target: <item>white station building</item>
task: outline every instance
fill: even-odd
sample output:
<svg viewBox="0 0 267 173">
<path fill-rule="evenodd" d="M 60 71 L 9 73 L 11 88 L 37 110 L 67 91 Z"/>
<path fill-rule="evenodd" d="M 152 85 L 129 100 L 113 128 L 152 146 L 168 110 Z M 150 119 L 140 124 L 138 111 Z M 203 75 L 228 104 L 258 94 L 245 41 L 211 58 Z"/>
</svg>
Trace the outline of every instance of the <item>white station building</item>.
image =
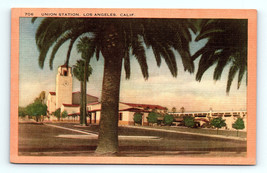
<svg viewBox="0 0 267 173">
<path fill-rule="evenodd" d="M 57 118 L 52 116 L 53 112 L 54 112 L 59 108 L 61 108 L 61 112 L 67 111 L 68 117 L 62 120 L 67 121 L 75 121 L 79 120 L 80 108 L 80 92 L 73 92 L 73 81 L 72 68 L 65 65 L 58 67 L 56 79 L 56 92 L 49 92 L 47 100 L 48 114 L 51 120 L 57 120 Z M 164 107 L 159 105 L 143 104 L 119 102 L 119 112 L 118 117 L 119 121 L 119 125 L 134 125 L 133 117 L 136 112 L 143 114 L 142 125 L 148 125 L 147 116 L 152 110 L 161 113 L 167 113 L 167 109 Z M 188 115 L 195 117 L 195 120 L 199 122 L 201 126 L 212 118 L 217 117 L 221 117 L 225 119 L 226 125 L 225 129 L 232 129 L 232 125 L 236 120 L 238 118 L 243 118 L 245 125 L 245 131 L 246 129 L 246 123 L 247 111 L 211 111 L 207 112 L 199 112 L 169 113 L 176 117 L 180 117 Z M 87 120 L 91 123 L 99 124 L 101 113 L 101 104 L 99 101 L 98 97 L 87 94 L 87 111 L 88 115 Z"/>
</svg>

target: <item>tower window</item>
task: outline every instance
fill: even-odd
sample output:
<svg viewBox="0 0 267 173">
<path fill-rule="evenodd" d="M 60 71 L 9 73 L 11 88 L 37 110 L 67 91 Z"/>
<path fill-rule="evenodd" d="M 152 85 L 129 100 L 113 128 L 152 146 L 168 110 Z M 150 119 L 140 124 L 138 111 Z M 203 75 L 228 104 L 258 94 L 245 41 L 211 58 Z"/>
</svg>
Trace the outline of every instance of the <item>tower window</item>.
<svg viewBox="0 0 267 173">
<path fill-rule="evenodd" d="M 64 77 L 65 76 L 67 76 L 67 71 L 65 69 L 63 72 Z"/>
</svg>

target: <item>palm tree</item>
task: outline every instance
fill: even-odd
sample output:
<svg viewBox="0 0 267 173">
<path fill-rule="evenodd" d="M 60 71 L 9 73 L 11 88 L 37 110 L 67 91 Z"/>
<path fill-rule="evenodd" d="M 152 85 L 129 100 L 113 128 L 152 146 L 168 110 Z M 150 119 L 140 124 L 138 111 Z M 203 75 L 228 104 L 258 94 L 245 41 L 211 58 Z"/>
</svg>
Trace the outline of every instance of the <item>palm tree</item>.
<svg viewBox="0 0 267 173">
<path fill-rule="evenodd" d="M 37 98 L 36 97 L 34 101 L 40 101 L 43 105 L 45 102 L 45 93 L 46 95 L 45 91 L 42 91 Z"/>
<path fill-rule="evenodd" d="M 181 113 L 184 113 L 185 112 L 185 108 L 183 107 L 181 107 L 180 110 Z"/>
<path fill-rule="evenodd" d="M 128 19 L 82 18 L 78 19 L 68 18 L 44 18 L 41 22 L 36 33 L 36 43 L 40 53 L 39 58 L 39 64 L 41 68 L 44 66 L 44 61 L 47 55 L 48 50 L 53 47 L 50 59 L 50 68 L 52 68 L 53 60 L 57 51 L 62 44 L 69 40 L 69 48 L 67 52 L 66 64 L 68 64 L 72 47 L 76 40 L 83 34 L 89 33 L 91 41 L 91 47 L 94 52 L 98 60 L 101 52 L 104 59 L 104 72 L 102 88 L 100 130 L 99 129 L 98 146 L 96 152 L 101 153 L 114 153 L 118 151 L 118 108 L 122 63 L 124 63 L 124 67 L 126 74 L 126 79 L 130 79 L 130 52 L 137 60 L 140 66 L 144 78 L 147 79 L 149 77 L 144 44 L 153 51 L 158 66 L 161 66 L 161 59 L 164 59 L 171 72 L 172 76 L 177 77 L 177 65 L 174 51 L 178 51 L 181 57 L 185 72 L 186 71 L 193 73 L 194 69 L 194 65 L 189 52 L 189 43 L 191 40 L 191 35 L 188 29 L 196 30 L 187 19 Z M 36 20 L 33 17 L 33 22 Z"/>
<path fill-rule="evenodd" d="M 80 124 L 84 126 L 86 125 L 86 113 L 87 115 L 86 108 L 86 102 L 87 104 L 86 97 L 87 93 L 86 92 L 86 83 L 88 82 L 89 78 L 89 77 L 92 73 L 92 69 L 90 65 L 88 63 L 87 66 L 89 67 L 85 68 L 86 62 L 85 60 L 78 60 L 74 66 L 73 67 L 73 73 L 76 78 L 80 81 L 80 88 L 81 93 L 80 104 Z M 86 77 L 86 79 L 84 79 L 85 74 L 85 70 L 87 70 Z"/>
<path fill-rule="evenodd" d="M 89 77 L 92 73 L 92 69 L 90 65 L 89 64 L 91 58 L 93 57 L 94 53 L 94 48 L 92 45 L 92 40 L 88 37 L 85 36 L 85 37 L 80 38 L 79 43 L 78 41 L 77 47 L 78 53 L 81 53 L 81 56 L 84 61 L 84 70 L 85 74 L 83 76 L 83 90 L 81 91 L 81 95 L 83 95 L 81 105 L 84 105 L 82 106 L 83 112 L 82 110 L 83 115 L 81 116 L 83 125 L 86 125 L 86 116 L 87 112 L 86 108 L 87 104 L 86 98 L 87 100 L 87 95 L 86 93 L 87 89 L 86 82 L 87 82 Z"/>
<path fill-rule="evenodd" d="M 219 80 L 221 77 L 224 68 L 230 63 L 230 68 L 228 74 L 228 79 L 227 83 L 226 92 L 229 93 L 232 82 L 236 74 L 238 73 L 238 81 L 237 86 L 238 90 L 245 73 L 247 78 L 247 41 L 248 37 L 247 28 L 247 20 L 219 19 L 214 19 L 210 20 L 203 20 L 200 23 L 200 34 L 196 37 L 196 41 L 203 39 L 209 39 L 206 45 L 195 53 L 192 57 L 193 60 L 197 59 L 200 55 L 199 67 L 196 76 L 196 80 L 200 81 L 205 71 L 215 64 L 217 64 L 214 71 L 213 78 L 215 80 Z"/>
<path fill-rule="evenodd" d="M 176 111 L 176 107 L 173 107 L 172 110 L 173 113 L 177 112 Z"/>
</svg>

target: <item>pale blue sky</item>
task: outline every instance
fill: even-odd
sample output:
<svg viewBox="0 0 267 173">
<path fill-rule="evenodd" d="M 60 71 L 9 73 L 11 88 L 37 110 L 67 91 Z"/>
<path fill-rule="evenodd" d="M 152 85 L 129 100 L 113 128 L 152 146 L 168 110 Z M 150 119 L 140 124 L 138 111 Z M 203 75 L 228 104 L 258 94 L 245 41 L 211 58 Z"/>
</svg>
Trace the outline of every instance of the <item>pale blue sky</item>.
<svg viewBox="0 0 267 173">
<path fill-rule="evenodd" d="M 188 111 L 207 111 L 211 107 L 215 110 L 242 110 L 246 109 L 246 87 L 244 79 L 239 90 L 236 89 L 237 82 L 235 78 L 233 82 L 229 97 L 225 91 L 229 66 L 225 69 L 221 80 L 216 82 L 212 80 L 213 67 L 205 73 L 201 82 L 195 81 L 195 74 L 190 74 L 184 71 L 178 54 L 176 54 L 178 66 L 178 74 L 177 78 L 173 78 L 170 73 L 163 59 L 160 69 L 157 67 L 152 50 L 147 50 L 147 58 L 149 69 L 149 78 L 146 82 L 142 76 L 140 68 L 134 57 L 131 57 L 131 78 L 125 81 L 125 73 L 123 68 L 122 72 L 122 76 L 120 96 L 120 100 L 124 102 L 151 104 L 157 104 L 168 107 L 170 109 L 175 106 L 178 109 L 183 106 Z M 20 18 L 20 24 L 20 94 L 19 105 L 24 106 L 30 103 L 43 90 L 47 92 L 51 91 L 55 91 L 55 85 L 56 71 L 57 67 L 63 64 L 65 60 L 68 44 L 64 44 L 59 50 L 54 61 L 53 70 L 50 70 L 48 62 L 50 57 L 50 51 L 45 62 L 44 69 L 40 69 L 38 63 L 38 58 L 39 54 L 35 42 L 35 32 L 39 23 L 38 19 L 33 25 L 30 18 Z M 89 80 L 87 93 L 101 98 L 101 92 L 103 72 L 103 60 L 102 56 L 98 62 L 94 57 L 91 63 L 93 73 Z M 76 61 L 80 56 L 76 50 L 76 46 L 74 46 L 71 55 L 70 66 L 74 65 Z M 196 51 L 205 44 L 206 40 L 200 42 L 190 44 L 191 53 Z M 73 91 L 79 91 L 80 87 L 79 83 L 74 77 Z M 197 72 L 198 62 L 196 59 L 195 66 Z"/>
</svg>

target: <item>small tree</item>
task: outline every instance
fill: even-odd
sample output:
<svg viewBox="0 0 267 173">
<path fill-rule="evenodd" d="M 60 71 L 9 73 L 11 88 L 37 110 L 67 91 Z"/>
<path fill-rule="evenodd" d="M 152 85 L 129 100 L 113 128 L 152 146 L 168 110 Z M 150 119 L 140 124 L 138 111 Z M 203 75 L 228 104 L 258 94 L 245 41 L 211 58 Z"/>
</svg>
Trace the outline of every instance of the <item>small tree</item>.
<svg viewBox="0 0 267 173">
<path fill-rule="evenodd" d="M 58 121 L 60 121 L 60 118 L 61 114 L 60 116 L 61 110 L 59 107 L 53 114 L 58 118 Z"/>
<path fill-rule="evenodd" d="M 152 123 L 153 124 L 158 122 L 158 119 L 157 119 L 159 116 L 159 114 L 155 112 L 150 112 L 148 115 L 147 119 L 148 123 Z"/>
<path fill-rule="evenodd" d="M 183 107 L 181 107 L 180 110 L 181 113 L 184 113 L 185 112 L 185 108 Z"/>
<path fill-rule="evenodd" d="M 68 115 L 67 111 L 65 110 L 64 110 L 61 115 L 62 118 L 66 118 Z"/>
<path fill-rule="evenodd" d="M 238 135 L 238 130 L 240 129 L 244 129 L 245 127 L 244 122 L 242 118 L 238 118 L 232 125 L 233 128 L 237 130 L 237 137 Z"/>
<path fill-rule="evenodd" d="M 164 117 L 163 121 L 165 125 L 171 125 L 173 123 L 174 119 L 173 115 L 168 114 L 167 113 Z"/>
<path fill-rule="evenodd" d="M 218 133 L 218 129 L 223 127 L 226 126 L 225 120 L 220 117 L 212 119 L 211 124 L 213 126 L 217 129 L 217 135 Z"/>
<path fill-rule="evenodd" d="M 177 111 L 176 107 L 173 107 L 172 110 L 173 114 L 174 113 Z"/>
<path fill-rule="evenodd" d="M 37 123 L 41 115 L 46 115 L 47 111 L 47 106 L 40 101 L 36 100 L 38 101 L 35 101 L 35 102 L 31 104 L 26 107 L 26 111 L 28 115 L 36 117 L 36 121 Z"/>
<path fill-rule="evenodd" d="M 185 125 L 186 127 L 190 127 L 193 128 L 195 125 L 195 120 L 194 122 L 195 118 L 192 116 L 187 116 L 189 115 L 183 117 L 184 126 Z"/>
<path fill-rule="evenodd" d="M 135 113 L 133 118 L 134 122 L 134 123 L 139 124 L 141 125 L 142 123 L 142 116 L 144 116 L 140 113 Z"/>
<path fill-rule="evenodd" d="M 165 106 L 163 111 L 166 115 L 168 112 L 168 108 L 166 107 Z"/>
<path fill-rule="evenodd" d="M 25 117 L 27 115 L 26 108 L 24 107 L 19 107 L 18 110 L 18 115 L 21 117 Z"/>
</svg>

